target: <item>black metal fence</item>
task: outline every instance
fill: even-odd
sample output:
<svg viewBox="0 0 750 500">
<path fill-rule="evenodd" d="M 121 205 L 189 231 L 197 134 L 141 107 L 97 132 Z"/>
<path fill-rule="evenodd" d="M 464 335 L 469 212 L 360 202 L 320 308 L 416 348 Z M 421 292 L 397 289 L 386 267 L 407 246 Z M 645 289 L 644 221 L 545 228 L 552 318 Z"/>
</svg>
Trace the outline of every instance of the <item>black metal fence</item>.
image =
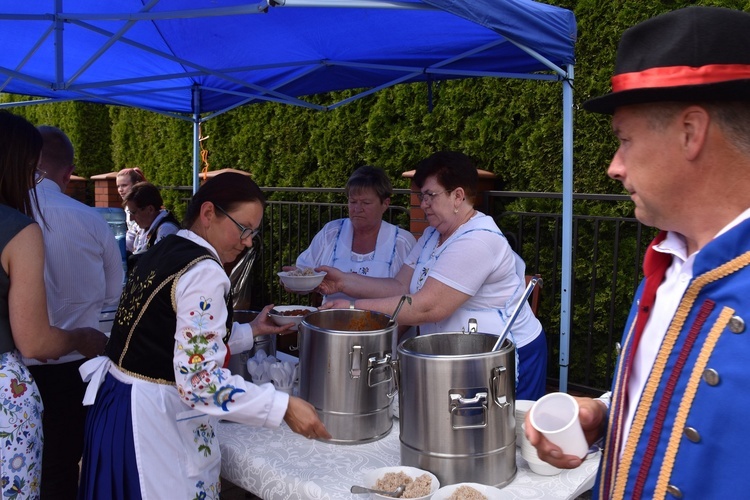
<svg viewBox="0 0 750 500">
<path fill-rule="evenodd" d="M 644 252 L 656 231 L 641 224 L 633 217 L 599 215 L 595 214 L 617 212 L 619 207 L 632 212 L 632 203 L 626 195 L 574 195 L 572 266 L 572 303 L 570 323 L 566 329 L 570 334 L 570 350 L 568 358 L 568 388 L 586 393 L 600 393 L 610 387 L 615 361 L 615 345 L 620 339 L 633 296 L 642 276 L 641 265 Z M 547 333 L 549 353 L 548 378 L 550 385 L 557 385 L 559 375 L 562 235 L 561 195 L 554 193 L 528 193 L 490 192 L 488 205 L 498 224 L 511 241 L 515 240 L 515 248 L 527 264 L 527 274 L 541 274 L 544 280 L 539 317 Z M 532 208 L 540 206 L 556 210 L 538 211 Z"/>
<path fill-rule="evenodd" d="M 632 213 L 632 204 L 626 195 L 576 194 L 574 198 L 572 265 L 572 313 L 567 331 L 571 333 L 568 372 L 568 389 L 596 395 L 610 387 L 615 359 L 615 343 L 619 341 L 634 293 L 641 278 L 641 263 L 646 246 L 655 234 L 655 230 L 644 226 L 631 216 L 602 214 Z M 562 239 L 562 203 L 560 193 L 539 193 L 490 191 L 485 193 L 479 209 L 492 215 L 527 265 L 527 274 L 541 274 L 543 278 L 541 303 L 538 315 L 547 333 L 549 353 L 548 383 L 557 386 L 559 376 Z M 256 257 L 248 280 L 250 308 L 259 309 L 266 304 L 310 304 L 311 297 L 285 293 L 276 274 L 285 265 L 292 265 L 314 236 L 328 221 L 348 216 L 343 188 L 262 188 L 269 200 L 261 232 L 256 243 Z M 396 190 L 385 219 L 405 228 L 409 227 L 409 190 Z"/>
</svg>

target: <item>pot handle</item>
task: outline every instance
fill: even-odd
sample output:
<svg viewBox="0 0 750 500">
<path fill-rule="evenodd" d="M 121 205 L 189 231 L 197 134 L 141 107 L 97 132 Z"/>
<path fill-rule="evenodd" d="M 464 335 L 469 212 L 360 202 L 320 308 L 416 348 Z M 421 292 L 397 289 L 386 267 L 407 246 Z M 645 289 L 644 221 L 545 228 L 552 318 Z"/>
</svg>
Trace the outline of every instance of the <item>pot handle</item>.
<svg viewBox="0 0 750 500">
<path fill-rule="evenodd" d="M 362 353 L 362 347 L 356 344 L 349 353 L 350 357 L 350 369 L 349 374 L 352 379 L 358 379 L 361 375 L 361 363 L 363 354 Z"/>
<path fill-rule="evenodd" d="M 399 367 L 399 359 L 395 359 L 390 362 L 392 373 L 392 378 L 393 382 L 392 391 L 386 394 L 389 399 L 394 397 L 399 391 L 399 380 L 400 376 Z"/>
<path fill-rule="evenodd" d="M 464 398 L 461 394 L 453 393 L 449 393 L 450 401 L 451 424 L 453 430 L 487 428 L 488 413 L 487 400 L 488 395 L 487 392 L 477 392 L 473 398 Z M 477 424 L 462 425 L 456 424 L 454 420 L 460 416 L 460 412 L 468 410 L 481 410 L 482 414 L 482 419 L 481 423 Z"/>
<path fill-rule="evenodd" d="M 509 405 L 508 396 L 505 390 L 508 374 L 508 370 L 503 366 L 492 368 L 491 375 L 491 390 L 493 395 L 493 399 L 496 405 L 503 408 Z"/>
<path fill-rule="evenodd" d="M 379 359 L 374 356 L 368 359 L 368 387 L 372 388 L 383 383 L 391 382 L 393 378 L 393 374 L 392 367 L 390 363 L 391 357 L 391 353 L 386 353 L 384 358 Z M 379 368 L 383 368 L 383 371 L 391 375 L 377 382 L 373 382 L 372 377 L 373 373 Z"/>
</svg>

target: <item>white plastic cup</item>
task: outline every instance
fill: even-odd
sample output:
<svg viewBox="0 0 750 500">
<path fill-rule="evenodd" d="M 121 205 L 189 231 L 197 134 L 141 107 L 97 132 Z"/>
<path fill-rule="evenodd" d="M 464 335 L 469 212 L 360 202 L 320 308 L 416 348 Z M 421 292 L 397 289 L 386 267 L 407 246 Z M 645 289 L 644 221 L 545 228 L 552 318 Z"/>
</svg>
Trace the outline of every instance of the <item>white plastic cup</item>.
<svg viewBox="0 0 750 500">
<path fill-rule="evenodd" d="M 586 457 L 589 448 L 579 420 L 579 406 L 575 398 L 565 393 L 558 392 L 548 394 L 539 399 L 532 407 L 530 411 L 530 421 L 533 427 L 542 434 L 551 442 L 561 448 L 564 454 L 573 455 L 582 458 Z"/>
</svg>

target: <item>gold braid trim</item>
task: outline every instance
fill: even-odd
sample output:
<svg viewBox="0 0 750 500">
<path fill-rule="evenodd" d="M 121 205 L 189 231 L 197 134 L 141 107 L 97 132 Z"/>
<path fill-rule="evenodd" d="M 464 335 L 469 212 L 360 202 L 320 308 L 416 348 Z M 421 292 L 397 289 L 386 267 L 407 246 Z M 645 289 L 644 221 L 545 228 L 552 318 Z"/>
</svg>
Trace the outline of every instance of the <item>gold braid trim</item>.
<svg viewBox="0 0 750 500">
<path fill-rule="evenodd" d="M 125 345 L 116 365 L 125 372 L 137 378 L 141 378 L 145 380 L 157 380 L 141 376 L 128 371 L 122 367 L 123 360 L 128 350 L 134 331 L 148 307 L 158 292 L 168 284 L 172 282 L 176 283 L 177 278 L 181 276 L 188 269 L 200 261 L 214 258 L 208 255 L 203 255 L 192 260 L 179 271 L 169 276 L 161 283 L 155 289 L 148 297 L 131 327 L 126 340 Z M 172 289 L 172 298 L 173 308 L 175 307 L 174 300 L 174 289 Z"/>
<path fill-rule="evenodd" d="M 725 306 L 714 325 L 711 329 L 702 347 L 682 398 L 672 430 L 657 481 L 654 498 L 665 498 L 670 477 L 674 467 L 678 450 L 683 437 L 683 432 L 690 409 L 694 401 L 702 376 L 720 336 L 725 329 L 735 311 Z"/>
<path fill-rule="evenodd" d="M 624 395 L 620 397 L 621 391 L 626 391 L 627 389 L 623 374 L 626 362 L 624 355 L 627 351 L 624 347 L 620 353 L 620 358 L 618 366 L 618 371 L 615 375 L 614 397 L 618 399 L 613 399 L 610 408 L 612 404 L 617 404 L 620 409 L 622 409 L 622 401 L 624 401 Z M 615 435 L 611 435 L 610 440 L 604 448 L 603 453 L 602 464 L 606 465 L 610 454 L 615 453 L 620 449 L 620 444 L 622 433 L 620 432 Z M 622 430 L 624 416 L 624 412 L 619 411 L 616 416 L 614 411 L 610 411 L 609 416 L 608 429 L 613 429 L 616 422 L 618 429 Z M 602 474 L 600 478 L 600 489 L 599 494 L 600 498 L 609 498 L 609 492 L 604 493 L 604 471 L 606 471 L 606 467 L 602 467 Z M 624 341 L 624 346 L 629 346 L 633 335 L 635 331 L 636 320 L 634 319 Z M 609 483 L 610 489 L 613 487 L 614 477 Z M 611 470 L 606 472 L 611 475 L 614 471 Z"/>
<path fill-rule="evenodd" d="M 624 492 L 636 448 L 641 438 L 648 414 L 652 407 L 658 387 L 664 375 L 667 361 L 673 349 L 693 305 L 703 287 L 712 282 L 725 277 L 748 265 L 750 261 L 750 252 L 746 252 L 732 260 L 695 278 L 684 294 L 660 348 L 651 373 L 648 378 L 630 430 L 617 475 L 617 487 L 614 493 L 614 498 L 624 498 Z"/>
<path fill-rule="evenodd" d="M 154 378 L 148 377 L 143 375 L 126 369 L 120 366 L 115 365 L 118 370 L 134 378 L 145 381 L 157 384 L 165 385 L 176 386 L 176 382 L 158 378 Z"/>
</svg>

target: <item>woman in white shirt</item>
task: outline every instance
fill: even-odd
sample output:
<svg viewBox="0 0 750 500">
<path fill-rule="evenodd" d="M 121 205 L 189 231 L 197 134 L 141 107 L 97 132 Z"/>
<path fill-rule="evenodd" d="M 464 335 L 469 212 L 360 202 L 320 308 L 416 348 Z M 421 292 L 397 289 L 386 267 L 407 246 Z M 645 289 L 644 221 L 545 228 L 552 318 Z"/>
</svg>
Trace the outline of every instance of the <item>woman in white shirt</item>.
<svg viewBox="0 0 750 500">
<path fill-rule="evenodd" d="M 319 269 L 329 272 L 319 288 L 326 293 L 339 292 L 359 299 L 351 303 L 356 308 L 392 314 L 403 294 L 411 294 L 412 302 L 405 302 L 398 316 L 399 325 L 418 325 L 421 334 L 467 331 L 469 319 L 477 319 L 479 331 L 500 334 L 525 291 L 525 264 L 513 250 L 492 218 L 475 210 L 473 205 L 478 177 L 476 168 L 468 156 L 455 152 L 439 152 L 420 162 L 415 170 L 414 183 L 421 191 L 417 194 L 429 225 L 406 259 L 405 264 L 394 278 L 373 278 L 339 271 L 325 266 Z M 518 350 L 516 399 L 537 399 L 545 394 L 546 376 L 546 340 L 543 328 L 531 311 L 529 304 L 525 303 L 510 331 L 510 337 Z M 336 300 L 325 307 L 350 307 L 349 301 Z"/>
<path fill-rule="evenodd" d="M 345 187 L 348 203 L 349 217 L 329 222 L 317 233 L 310 245 L 297 259 L 296 268 L 314 268 L 325 265 L 333 267 L 347 273 L 355 273 L 363 276 L 380 277 L 394 277 L 401 268 L 416 240 L 409 232 L 383 220 L 383 216 L 390 204 L 392 193 L 392 185 L 387 175 L 383 169 L 371 166 L 362 166 L 351 175 Z M 342 293 L 335 293 L 324 297 L 324 303 L 331 300 L 352 298 Z"/>
</svg>

